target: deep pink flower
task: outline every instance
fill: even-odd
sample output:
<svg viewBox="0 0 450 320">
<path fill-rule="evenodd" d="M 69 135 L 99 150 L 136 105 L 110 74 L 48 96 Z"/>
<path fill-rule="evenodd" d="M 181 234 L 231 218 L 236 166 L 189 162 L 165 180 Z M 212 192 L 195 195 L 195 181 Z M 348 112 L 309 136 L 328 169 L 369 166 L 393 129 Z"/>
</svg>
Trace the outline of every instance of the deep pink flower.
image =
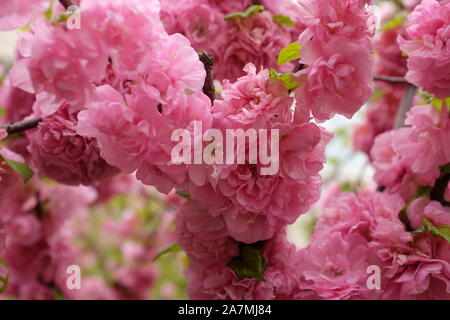
<svg viewBox="0 0 450 320">
<path fill-rule="evenodd" d="M 119 172 L 117 169 L 109 165 L 100 155 L 100 151 L 96 140 L 79 135 L 76 130 L 77 124 L 77 113 L 73 113 L 70 109 L 70 106 L 64 105 L 58 112 L 46 118 L 38 125 L 37 129 L 26 132 L 27 137 L 30 142 L 28 149 L 31 157 L 30 161 L 32 166 L 40 176 L 50 178 L 65 184 L 74 185 L 84 184 L 89 185 L 97 181 L 104 179 L 110 178 Z"/>
</svg>

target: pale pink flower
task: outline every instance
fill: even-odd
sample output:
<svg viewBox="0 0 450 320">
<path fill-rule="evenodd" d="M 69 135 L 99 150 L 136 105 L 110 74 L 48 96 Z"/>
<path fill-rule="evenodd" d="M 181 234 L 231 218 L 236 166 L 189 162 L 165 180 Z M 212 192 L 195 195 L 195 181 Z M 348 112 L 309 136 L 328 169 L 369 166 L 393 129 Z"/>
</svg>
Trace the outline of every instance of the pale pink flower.
<svg viewBox="0 0 450 320">
<path fill-rule="evenodd" d="M 304 44 L 313 37 L 321 41 L 330 41 L 333 37 L 347 38 L 347 41 L 362 41 L 364 46 L 371 46 L 371 37 L 373 37 L 375 30 L 375 17 L 366 6 L 370 1 L 365 0 L 303 0 L 298 2 L 300 7 L 298 19 L 308 28 L 300 35 L 299 42 Z"/>
<path fill-rule="evenodd" d="M 423 0 L 408 17 L 409 26 L 406 28 L 407 36 L 399 38 L 400 48 L 408 54 L 408 72 L 406 76 L 407 80 L 428 92 L 434 94 L 439 98 L 443 99 L 450 96 L 450 47 L 447 42 L 450 36 L 450 1 Z"/>
<path fill-rule="evenodd" d="M 0 5 L 0 31 L 10 30 L 22 27 L 28 23 L 31 19 L 32 15 L 37 15 L 43 13 L 50 5 L 50 1 L 46 0 L 29 1 L 27 0 L 13 0 L 9 1 L 2 1 Z"/>
<path fill-rule="evenodd" d="M 366 103 L 372 93 L 372 79 L 373 59 L 366 45 L 356 42 L 352 42 L 343 37 L 335 36 L 325 43 L 315 38 L 303 46 L 301 50 L 301 61 L 308 67 L 296 74 L 301 77 L 301 85 L 296 91 L 297 105 L 303 108 L 310 108 L 314 117 L 319 121 L 324 121 L 331 118 L 336 114 L 340 114 L 350 118 Z"/>
<path fill-rule="evenodd" d="M 416 230 L 420 228 L 426 218 L 428 220 L 435 226 L 450 225 L 450 209 L 447 207 L 443 207 L 439 202 L 435 201 L 430 201 L 427 197 L 422 197 L 413 201 L 408 210 L 408 217 L 412 228 Z"/>
<path fill-rule="evenodd" d="M 276 123 L 287 123 L 291 121 L 292 117 L 291 107 L 293 100 L 282 83 L 276 80 L 271 80 L 267 69 L 264 69 L 257 73 L 256 68 L 253 64 L 248 64 L 244 69 L 247 75 L 240 78 L 235 83 L 231 84 L 226 80 L 221 95 L 221 99 L 216 100 L 212 110 L 215 121 L 215 126 L 220 128 L 265 129 L 273 127 Z"/>
</svg>

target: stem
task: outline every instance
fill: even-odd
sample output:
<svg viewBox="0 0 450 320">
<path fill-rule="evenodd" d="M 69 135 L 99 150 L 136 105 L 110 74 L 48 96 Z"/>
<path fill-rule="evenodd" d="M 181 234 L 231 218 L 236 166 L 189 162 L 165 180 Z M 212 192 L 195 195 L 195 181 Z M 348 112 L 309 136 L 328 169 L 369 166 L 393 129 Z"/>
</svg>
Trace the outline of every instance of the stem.
<svg viewBox="0 0 450 320">
<path fill-rule="evenodd" d="M 374 76 L 373 80 L 374 79 L 376 81 L 380 81 L 394 83 L 409 83 L 406 79 L 402 77 L 386 76 Z"/>
<path fill-rule="evenodd" d="M 12 123 L 11 123 L 1 126 L 0 125 L 0 129 L 6 129 L 9 135 L 10 134 L 18 133 L 31 129 L 36 128 L 38 125 L 42 120 L 42 118 L 32 118 L 21 121 Z"/>
<path fill-rule="evenodd" d="M 214 58 L 212 55 L 205 51 L 199 51 L 198 53 L 200 60 L 204 65 L 207 76 L 206 75 L 205 83 L 203 88 L 203 92 L 209 97 L 212 103 L 214 103 L 215 97 L 215 90 L 213 72 L 214 62 Z"/>
<path fill-rule="evenodd" d="M 408 84 L 406 88 L 404 96 L 397 113 L 394 129 L 398 129 L 403 127 L 406 117 L 406 115 L 409 110 L 412 106 L 413 102 L 413 100 L 417 91 L 417 87 L 411 84 Z"/>
<path fill-rule="evenodd" d="M 71 6 L 74 5 L 73 1 L 71 0 L 59 0 L 59 2 L 63 5 L 66 10 Z"/>
</svg>

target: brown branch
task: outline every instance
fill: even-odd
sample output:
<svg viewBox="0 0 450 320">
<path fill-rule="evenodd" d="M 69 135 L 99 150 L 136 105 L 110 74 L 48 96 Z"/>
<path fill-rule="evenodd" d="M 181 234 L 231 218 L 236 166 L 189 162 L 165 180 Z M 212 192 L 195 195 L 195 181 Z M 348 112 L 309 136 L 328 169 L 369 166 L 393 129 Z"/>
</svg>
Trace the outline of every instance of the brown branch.
<svg viewBox="0 0 450 320">
<path fill-rule="evenodd" d="M 407 112 L 409 111 L 413 104 L 413 101 L 417 91 L 417 87 L 411 84 L 408 84 L 406 88 L 405 93 L 397 113 L 394 129 L 398 129 L 403 127 L 406 117 Z"/>
<path fill-rule="evenodd" d="M 75 5 L 72 0 L 59 0 L 59 2 L 63 5 L 66 10 L 70 7 L 70 6 Z"/>
<path fill-rule="evenodd" d="M 402 77 L 386 76 L 374 76 L 373 80 L 374 79 L 376 81 L 380 81 L 394 83 L 405 83 L 405 84 L 409 83 L 406 79 Z"/>
<path fill-rule="evenodd" d="M 198 51 L 198 53 L 200 60 L 204 65 L 205 69 L 207 75 L 206 76 L 205 83 L 203 88 L 203 92 L 209 97 L 212 103 L 214 103 L 215 97 L 215 90 L 213 72 L 214 62 L 214 58 L 212 55 L 205 51 Z"/>
<path fill-rule="evenodd" d="M 18 133 L 31 129 L 36 128 L 38 125 L 42 120 L 42 118 L 32 118 L 24 120 L 17 122 L 11 123 L 4 125 L 0 126 L 0 129 L 6 129 L 9 135 L 10 134 Z"/>
</svg>

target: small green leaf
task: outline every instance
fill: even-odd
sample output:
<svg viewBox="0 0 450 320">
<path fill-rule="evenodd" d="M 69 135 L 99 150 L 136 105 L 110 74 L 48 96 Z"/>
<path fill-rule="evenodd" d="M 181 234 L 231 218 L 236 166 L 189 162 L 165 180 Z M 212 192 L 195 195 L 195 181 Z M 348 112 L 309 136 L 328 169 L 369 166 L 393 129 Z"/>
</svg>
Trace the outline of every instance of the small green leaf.
<svg viewBox="0 0 450 320">
<path fill-rule="evenodd" d="M 173 252 L 177 252 L 182 251 L 182 248 L 178 245 L 174 243 L 174 244 L 171 245 L 164 249 L 155 256 L 152 261 L 154 262 L 156 261 L 163 256 L 168 253 Z"/>
<path fill-rule="evenodd" d="M 294 21 L 289 17 L 281 14 L 278 14 L 273 16 L 273 20 L 280 23 L 285 25 L 289 27 L 294 27 L 295 25 Z"/>
<path fill-rule="evenodd" d="M 6 290 L 8 283 L 9 279 L 9 275 L 5 276 L 7 277 L 1 277 L 0 275 L 0 293 L 2 293 Z M 7 267 L 7 263 L 4 260 L 0 259 L 0 265 Z"/>
<path fill-rule="evenodd" d="M 386 31 L 394 29 L 404 24 L 406 20 L 406 14 L 405 12 L 401 12 L 395 16 L 394 17 L 394 18 L 385 23 L 382 27 L 383 28 L 381 29 Z"/>
<path fill-rule="evenodd" d="M 449 164 L 442 166 L 439 168 L 441 173 L 445 175 L 450 174 L 450 162 Z"/>
<path fill-rule="evenodd" d="M 291 90 L 297 88 L 299 85 L 300 87 L 300 82 L 298 82 L 292 81 L 294 74 L 292 73 L 279 73 L 277 72 L 273 69 L 272 68 L 269 72 L 271 78 L 280 80 L 281 81 L 282 81 L 285 86 L 287 90 Z"/>
<path fill-rule="evenodd" d="M 445 239 L 450 243 L 450 227 L 449 225 L 445 225 L 437 226 L 433 225 L 431 221 L 430 221 L 426 219 L 425 220 L 422 225 L 416 232 L 429 232 L 435 236 L 439 236 L 444 238 Z"/>
<path fill-rule="evenodd" d="M 183 191 L 180 190 L 176 191 L 177 194 L 185 198 L 189 198 L 191 197 L 190 193 Z"/>
<path fill-rule="evenodd" d="M 33 172 L 26 164 L 17 162 L 10 159 L 8 159 L 2 156 L 0 156 L 10 167 L 13 170 L 19 174 L 23 177 L 25 183 L 29 181 L 32 177 L 33 176 Z"/>
<path fill-rule="evenodd" d="M 300 58 L 300 52 L 302 45 L 296 42 L 294 42 L 287 46 L 287 47 L 283 48 L 279 54 L 277 63 L 280 64 L 284 64 L 289 62 Z"/>
<path fill-rule="evenodd" d="M 414 194 L 414 199 L 416 199 L 422 197 L 428 197 L 432 191 L 433 188 L 429 186 L 419 186 L 417 190 L 415 196 Z"/>
<path fill-rule="evenodd" d="M 224 17 L 225 20 L 231 20 L 237 18 L 246 18 L 254 14 L 260 13 L 261 12 L 265 10 L 264 6 L 260 5 L 254 5 L 241 12 L 237 12 L 229 14 Z"/>
<path fill-rule="evenodd" d="M 6 111 L 5 108 L 1 107 L 0 108 L 0 117 L 4 117 L 6 115 Z"/>
<path fill-rule="evenodd" d="M 241 248 L 239 256 L 232 259 L 227 265 L 230 268 L 234 271 L 237 277 L 241 280 L 248 278 L 252 278 L 257 279 L 261 281 L 266 281 L 263 274 L 264 274 L 265 263 L 264 259 L 262 255 L 258 249 L 248 245 L 241 246 Z"/>
</svg>

